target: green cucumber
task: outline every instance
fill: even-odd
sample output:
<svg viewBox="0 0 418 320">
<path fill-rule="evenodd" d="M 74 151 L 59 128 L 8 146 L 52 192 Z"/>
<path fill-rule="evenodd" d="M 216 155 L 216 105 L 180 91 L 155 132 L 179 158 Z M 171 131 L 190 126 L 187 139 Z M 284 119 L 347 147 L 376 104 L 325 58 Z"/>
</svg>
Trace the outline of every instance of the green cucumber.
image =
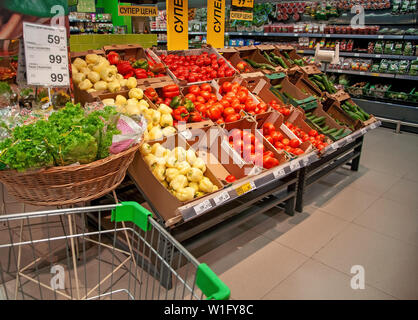
<svg viewBox="0 0 418 320">
<path fill-rule="evenodd" d="M 335 128 L 332 128 L 327 130 L 323 133 L 325 134 L 329 134 L 328 135 L 333 133 L 337 131 L 339 129 Z"/>
<path fill-rule="evenodd" d="M 344 128 L 342 128 L 340 129 L 331 135 L 334 137 L 335 138 L 336 138 L 342 134 L 343 132 L 344 134 Z"/>
<path fill-rule="evenodd" d="M 330 126 L 326 125 L 320 129 L 323 131 L 325 131 L 329 129 L 329 127 Z"/>
<path fill-rule="evenodd" d="M 324 120 L 325 120 L 325 116 L 320 116 L 322 117 L 319 117 L 312 121 L 312 122 L 316 124 Z"/>
</svg>

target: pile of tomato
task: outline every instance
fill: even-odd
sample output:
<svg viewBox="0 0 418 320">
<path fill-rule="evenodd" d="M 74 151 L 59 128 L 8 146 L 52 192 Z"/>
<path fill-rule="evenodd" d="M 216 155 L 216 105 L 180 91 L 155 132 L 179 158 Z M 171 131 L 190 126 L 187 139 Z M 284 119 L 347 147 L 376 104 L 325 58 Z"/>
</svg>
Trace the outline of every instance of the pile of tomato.
<svg viewBox="0 0 418 320">
<path fill-rule="evenodd" d="M 263 128 L 262 132 L 264 136 L 276 149 L 280 150 L 284 150 L 297 156 L 303 154 L 304 152 L 300 147 L 301 142 L 297 139 L 290 139 L 284 136 L 280 131 L 276 130 L 275 126 L 270 122 L 266 122 L 263 124 Z"/>
<path fill-rule="evenodd" d="M 290 115 L 291 111 L 291 106 L 286 106 L 281 103 L 277 102 L 277 100 L 273 100 L 269 102 L 268 105 L 270 107 L 282 114 L 285 118 Z"/>
<path fill-rule="evenodd" d="M 287 122 L 285 124 L 302 142 L 309 141 L 313 146 L 319 150 L 321 150 L 327 146 L 328 144 L 326 141 L 327 137 L 323 134 L 319 134 L 316 130 L 311 130 L 307 133 L 302 130 L 297 126 L 291 123 Z"/>
<path fill-rule="evenodd" d="M 219 58 L 215 53 L 209 54 L 206 52 L 201 53 L 203 54 L 186 56 L 171 54 L 165 55 L 161 55 L 160 58 L 167 66 L 174 75 L 180 80 L 186 80 L 188 83 L 211 80 L 216 78 L 229 77 L 233 76 L 235 72 L 234 68 L 229 67 L 224 58 Z"/>
<path fill-rule="evenodd" d="M 245 161 L 250 162 L 254 164 L 258 164 L 262 165 L 265 169 L 269 169 L 278 165 L 279 165 L 279 160 L 277 159 L 272 151 L 265 151 L 265 149 L 262 141 L 259 139 L 252 133 L 249 130 L 233 129 L 229 132 L 228 137 L 230 146 L 237 152 L 238 152 Z"/>
</svg>

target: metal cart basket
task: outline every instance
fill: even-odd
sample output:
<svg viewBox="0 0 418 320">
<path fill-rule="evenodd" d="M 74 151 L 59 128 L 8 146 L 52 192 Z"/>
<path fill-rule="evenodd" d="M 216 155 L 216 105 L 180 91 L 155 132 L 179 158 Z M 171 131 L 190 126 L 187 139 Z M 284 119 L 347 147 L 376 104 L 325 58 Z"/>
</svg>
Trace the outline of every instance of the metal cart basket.
<svg viewBox="0 0 418 320">
<path fill-rule="evenodd" d="M 145 300 L 166 299 L 228 299 L 231 291 L 213 272 L 206 264 L 201 264 L 153 218 L 150 212 L 135 202 L 124 202 L 120 204 L 35 212 L 0 216 L 0 299 L 141 299 Z"/>
</svg>

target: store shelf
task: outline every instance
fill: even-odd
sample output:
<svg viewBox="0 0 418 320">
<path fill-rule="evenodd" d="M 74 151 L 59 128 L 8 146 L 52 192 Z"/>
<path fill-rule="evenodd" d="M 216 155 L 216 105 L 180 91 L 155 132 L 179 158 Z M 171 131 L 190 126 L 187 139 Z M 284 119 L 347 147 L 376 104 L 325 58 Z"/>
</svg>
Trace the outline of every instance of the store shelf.
<svg viewBox="0 0 418 320">
<path fill-rule="evenodd" d="M 396 75 L 396 78 L 399 79 L 411 80 L 416 81 L 418 80 L 418 76 L 404 75 Z"/>
<path fill-rule="evenodd" d="M 395 74 L 381 73 L 374 73 L 362 71 L 343 70 L 337 69 L 327 69 L 326 72 L 336 73 L 347 74 L 365 76 L 379 77 L 388 78 L 395 78 Z"/>
<path fill-rule="evenodd" d="M 360 39 L 371 39 L 394 40 L 402 40 L 406 37 L 413 37 L 407 40 L 414 40 L 418 39 L 418 36 L 391 35 L 370 35 L 348 34 L 332 34 L 310 33 L 281 33 L 249 32 L 225 32 L 225 35 L 232 36 L 246 36 L 269 37 L 307 37 L 330 38 L 337 38 Z M 189 32 L 189 35 L 206 35 L 206 32 Z M 163 29 L 152 29 L 151 32 L 167 32 L 167 30 Z"/>
<path fill-rule="evenodd" d="M 404 40 L 418 40 L 418 35 L 405 35 L 404 38 Z"/>
<path fill-rule="evenodd" d="M 340 50 L 339 55 L 345 57 L 351 57 L 368 58 L 385 59 L 406 60 L 414 60 L 418 59 L 418 56 L 409 56 L 397 55 L 377 54 L 362 53 L 350 52 L 341 52 Z M 312 54 L 312 56 L 315 52 L 315 50 L 297 50 L 297 53 L 302 54 Z"/>
</svg>

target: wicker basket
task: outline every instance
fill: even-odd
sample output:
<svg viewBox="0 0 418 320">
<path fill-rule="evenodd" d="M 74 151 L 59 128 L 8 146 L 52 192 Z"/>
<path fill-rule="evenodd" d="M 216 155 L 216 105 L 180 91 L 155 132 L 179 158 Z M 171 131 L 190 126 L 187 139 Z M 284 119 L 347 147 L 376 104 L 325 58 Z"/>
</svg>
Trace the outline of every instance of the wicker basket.
<svg viewBox="0 0 418 320">
<path fill-rule="evenodd" d="M 59 206 L 73 204 L 98 198 L 112 191 L 123 181 L 128 167 L 133 160 L 134 156 L 141 144 L 138 144 L 125 151 L 91 163 L 82 165 L 74 165 L 55 167 L 33 171 L 28 171 L 21 173 L 14 170 L 8 170 L 0 171 L 0 181 L 6 186 L 9 193 L 19 200 L 25 203 L 40 206 Z"/>
</svg>

